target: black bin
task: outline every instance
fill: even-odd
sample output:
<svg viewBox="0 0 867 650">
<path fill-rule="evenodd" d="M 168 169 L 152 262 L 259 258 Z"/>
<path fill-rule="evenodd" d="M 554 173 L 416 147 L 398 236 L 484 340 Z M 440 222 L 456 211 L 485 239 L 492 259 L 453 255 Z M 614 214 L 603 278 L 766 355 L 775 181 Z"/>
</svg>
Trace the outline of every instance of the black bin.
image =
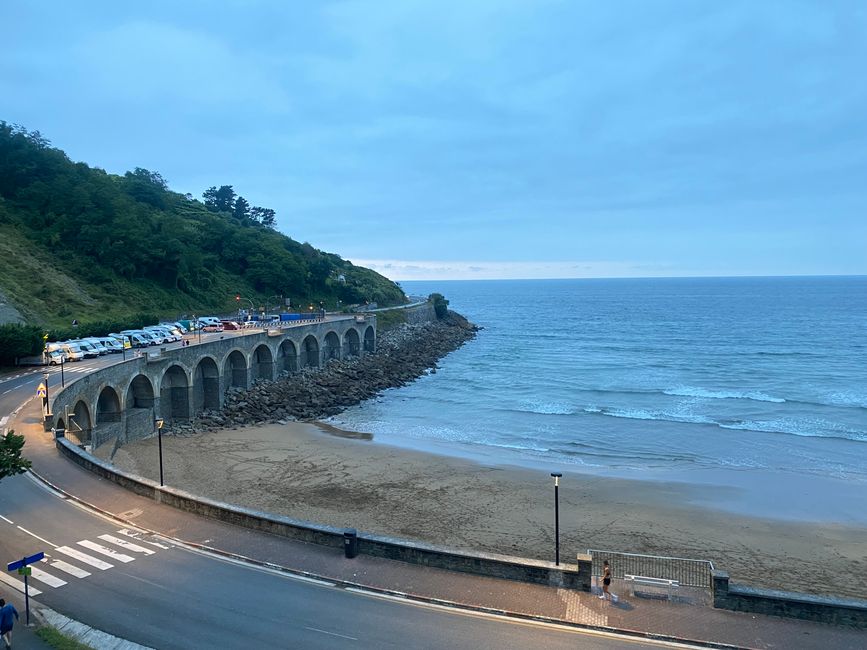
<svg viewBox="0 0 867 650">
<path fill-rule="evenodd" d="M 344 530 L 344 550 L 346 558 L 355 558 L 358 554 L 358 538 L 356 529 L 349 528 Z"/>
</svg>

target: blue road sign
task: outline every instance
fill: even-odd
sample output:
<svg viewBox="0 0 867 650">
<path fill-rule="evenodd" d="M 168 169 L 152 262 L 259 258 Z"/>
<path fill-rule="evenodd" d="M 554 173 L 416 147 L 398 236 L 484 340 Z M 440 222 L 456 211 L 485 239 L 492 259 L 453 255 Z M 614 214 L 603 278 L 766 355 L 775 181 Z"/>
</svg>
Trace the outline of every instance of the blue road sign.
<svg viewBox="0 0 867 650">
<path fill-rule="evenodd" d="M 24 558 L 8 564 L 6 569 L 9 571 L 13 571 L 19 568 L 39 561 L 44 558 L 44 552 L 40 552 L 33 555 Z"/>
</svg>

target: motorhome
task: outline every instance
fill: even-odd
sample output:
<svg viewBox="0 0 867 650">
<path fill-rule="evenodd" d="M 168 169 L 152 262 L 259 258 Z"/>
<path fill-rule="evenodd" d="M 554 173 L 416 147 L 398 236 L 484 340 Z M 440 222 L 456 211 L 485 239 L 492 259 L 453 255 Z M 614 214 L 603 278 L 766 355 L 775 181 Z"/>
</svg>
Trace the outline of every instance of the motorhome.
<svg viewBox="0 0 867 650">
<path fill-rule="evenodd" d="M 67 360 L 72 361 L 82 361 L 85 357 L 85 353 L 76 343 L 70 342 L 61 343 L 63 351 L 66 355 Z"/>
</svg>

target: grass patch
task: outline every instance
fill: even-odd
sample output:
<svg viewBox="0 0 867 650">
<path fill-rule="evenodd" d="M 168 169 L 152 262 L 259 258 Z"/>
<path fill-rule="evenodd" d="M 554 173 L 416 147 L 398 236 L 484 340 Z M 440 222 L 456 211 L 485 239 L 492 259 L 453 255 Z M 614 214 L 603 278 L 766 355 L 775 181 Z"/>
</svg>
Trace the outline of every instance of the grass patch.
<svg viewBox="0 0 867 650">
<path fill-rule="evenodd" d="M 36 631 L 37 636 L 50 646 L 59 650 L 94 650 L 91 646 L 86 645 L 65 635 L 55 628 L 50 626 L 42 626 Z"/>
<path fill-rule="evenodd" d="M 406 310 L 402 309 L 393 309 L 395 310 L 382 311 L 376 313 L 377 323 L 377 329 L 380 331 L 387 331 L 399 325 L 407 322 Z"/>
</svg>

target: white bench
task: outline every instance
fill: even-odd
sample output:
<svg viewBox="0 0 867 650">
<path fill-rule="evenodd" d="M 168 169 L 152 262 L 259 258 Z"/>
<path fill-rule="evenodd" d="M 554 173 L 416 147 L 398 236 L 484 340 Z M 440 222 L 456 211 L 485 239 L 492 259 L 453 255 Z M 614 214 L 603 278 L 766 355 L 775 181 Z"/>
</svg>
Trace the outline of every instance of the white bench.
<svg viewBox="0 0 867 650">
<path fill-rule="evenodd" d="M 630 584 L 632 597 L 635 595 L 635 586 L 638 585 L 644 586 L 665 588 L 667 591 L 668 599 L 671 599 L 674 591 L 680 586 L 678 581 L 669 579 L 640 576 L 629 574 L 624 574 L 624 581 Z"/>
</svg>

